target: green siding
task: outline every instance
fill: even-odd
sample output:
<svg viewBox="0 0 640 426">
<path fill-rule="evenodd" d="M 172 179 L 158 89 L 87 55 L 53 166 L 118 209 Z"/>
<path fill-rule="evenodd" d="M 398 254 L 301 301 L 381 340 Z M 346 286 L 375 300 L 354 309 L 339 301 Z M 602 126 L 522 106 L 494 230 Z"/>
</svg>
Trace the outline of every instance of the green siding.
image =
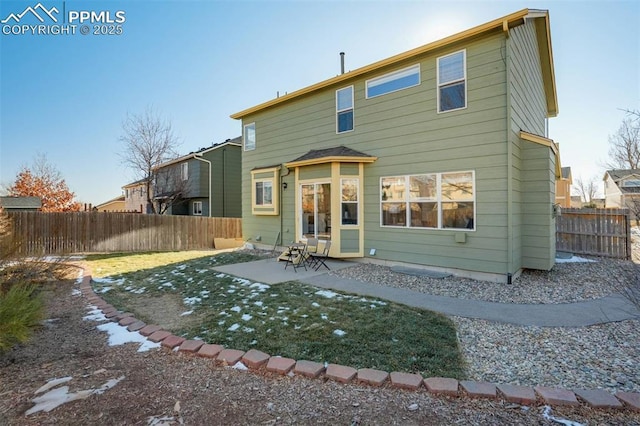
<svg viewBox="0 0 640 426">
<path fill-rule="evenodd" d="M 355 163 L 341 163 L 340 166 L 340 174 L 344 176 L 358 176 L 359 174 L 359 164 Z"/>
<path fill-rule="evenodd" d="M 340 231 L 340 251 L 344 253 L 357 253 L 360 251 L 359 240 L 359 230 L 344 230 L 344 229 Z"/>
<path fill-rule="evenodd" d="M 228 144 L 228 145 L 211 150 L 203 154 L 203 158 L 211 162 L 211 177 L 212 217 L 242 217 L 241 174 L 242 155 L 240 146 Z M 201 191 L 206 190 L 206 192 L 201 196 L 208 197 L 208 189 L 206 177 L 208 174 L 208 164 L 201 161 L 197 161 L 204 177 L 201 186 Z M 250 206 L 250 198 L 248 201 Z"/>
<path fill-rule="evenodd" d="M 327 163 L 328 164 L 315 165 L 302 167 L 300 170 L 299 177 L 300 180 L 316 179 L 320 179 L 324 178 L 331 179 L 331 165 Z"/>
</svg>

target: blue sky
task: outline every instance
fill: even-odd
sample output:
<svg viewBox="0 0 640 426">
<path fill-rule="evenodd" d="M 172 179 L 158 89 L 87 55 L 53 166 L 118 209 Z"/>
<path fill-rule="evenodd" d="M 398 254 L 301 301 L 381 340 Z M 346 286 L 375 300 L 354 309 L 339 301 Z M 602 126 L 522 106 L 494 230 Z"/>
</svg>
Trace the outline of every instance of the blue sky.
<svg viewBox="0 0 640 426">
<path fill-rule="evenodd" d="M 563 166 L 571 166 L 574 177 L 602 176 L 608 150 L 608 136 L 616 132 L 625 114 L 621 109 L 640 109 L 640 2 L 636 1 L 398 1 L 131 1 L 40 1 L 49 10 L 109 12 L 112 20 L 118 10 L 126 13 L 121 35 L 79 34 L 62 35 L 0 34 L 0 185 L 10 186 L 22 165 L 30 166 L 37 154 L 44 154 L 59 171 L 80 202 L 99 204 L 121 194 L 121 187 L 135 179 L 135 172 L 122 164 L 123 145 L 119 140 L 125 114 L 143 112 L 149 105 L 169 120 L 181 142 L 180 150 L 182 154 L 241 135 L 241 124 L 229 115 L 270 99 L 337 75 L 340 70 L 339 52 L 346 51 L 346 70 L 354 69 L 525 8 L 549 10 L 560 114 L 550 121 L 550 137 L 560 144 Z M 0 20 L 38 4 L 38 0 L 28 1 L 1 1 Z M 21 23 L 39 24 L 33 16 L 24 16 Z"/>
</svg>

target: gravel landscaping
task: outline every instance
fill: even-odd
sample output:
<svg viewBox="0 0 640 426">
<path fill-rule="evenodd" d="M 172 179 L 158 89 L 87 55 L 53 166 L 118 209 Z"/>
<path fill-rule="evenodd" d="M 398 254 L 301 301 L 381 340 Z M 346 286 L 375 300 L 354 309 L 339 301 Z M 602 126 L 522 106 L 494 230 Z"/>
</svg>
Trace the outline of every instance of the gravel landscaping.
<svg viewBox="0 0 640 426">
<path fill-rule="evenodd" d="M 640 370 L 637 363 L 640 358 L 640 319 L 576 328 L 525 327 L 457 317 L 452 317 L 458 328 L 458 336 L 466 359 L 469 377 L 476 380 L 531 386 L 540 385 L 561 387 L 571 389 L 604 389 L 610 392 L 623 391 L 640 392 Z M 611 259 L 594 259 L 588 263 L 557 263 L 551 272 L 527 271 L 511 285 L 451 277 L 442 279 L 414 276 L 393 272 L 389 267 L 370 264 L 361 264 L 338 271 L 331 271 L 332 275 L 363 281 L 371 284 L 396 287 L 438 295 L 506 303 L 567 303 L 606 296 L 617 291 L 620 286 L 635 278 L 638 266 L 631 262 Z"/>
</svg>

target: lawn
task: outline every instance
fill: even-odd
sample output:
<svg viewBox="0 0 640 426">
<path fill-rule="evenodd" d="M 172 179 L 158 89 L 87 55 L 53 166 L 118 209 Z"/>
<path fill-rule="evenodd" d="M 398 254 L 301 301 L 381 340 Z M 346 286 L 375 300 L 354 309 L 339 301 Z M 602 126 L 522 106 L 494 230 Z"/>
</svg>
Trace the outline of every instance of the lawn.
<svg viewBox="0 0 640 426">
<path fill-rule="evenodd" d="M 454 324 L 445 316 L 429 311 L 412 308 L 377 299 L 320 289 L 294 281 L 270 285 L 252 281 L 215 271 L 216 266 L 253 260 L 255 256 L 240 251 L 214 255 L 204 252 L 178 260 L 170 254 L 163 253 L 142 255 L 88 256 L 87 261 L 94 272 L 94 291 L 118 308 L 132 312 L 142 319 L 129 302 L 134 299 L 172 294 L 180 297 L 184 306 L 181 316 L 198 315 L 198 324 L 170 331 L 189 339 L 198 339 L 245 351 L 254 348 L 270 354 L 300 359 L 393 371 L 416 372 L 426 377 L 437 376 L 464 378 L 464 367 Z"/>
</svg>

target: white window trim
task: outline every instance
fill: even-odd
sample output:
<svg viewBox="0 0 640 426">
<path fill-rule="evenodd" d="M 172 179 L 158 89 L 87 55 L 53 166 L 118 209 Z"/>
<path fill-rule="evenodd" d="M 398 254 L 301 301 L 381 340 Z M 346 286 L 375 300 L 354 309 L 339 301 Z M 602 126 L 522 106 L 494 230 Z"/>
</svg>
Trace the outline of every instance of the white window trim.
<svg viewBox="0 0 640 426">
<path fill-rule="evenodd" d="M 353 85 L 345 87 L 336 90 L 335 103 L 336 101 L 336 134 L 340 134 L 352 132 L 355 130 L 355 107 L 354 90 L 354 86 Z M 343 112 L 351 110 L 353 115 L 352 128 L 353 129 L 341 131 L 339 129 L 339 113 Z M 345 89 L 351 89 L 351 107 L 347 108 L 339 109 L 338 106 L 338 92 L 339 92 Z"/>
<path fill-rule="evenodd" d="M 380 208 L 379 223 L 380 227 L 385 228 L 437 231 L 474 232 L 477 230 L 476 220 L 477 212 L 476 196 L 477 192 L 475 170 L 465 170 L 463 171 L 429 172 L 406 175 L 401 174 L 397 175 L 381 176 L 379 180 L 379 192 L 382 187 L 382 179 L 390 177 L 399 177 L 404 178 L 405 188 L 409 188 L 410 182 L 410 177 L 414 176 L 431 175 L 436 175 L 436 187 L 437 191 L 435 200 L 428 200 L 424 199 L 424 202 L 436 202 L 438 207 L 438 227 L 416 227 L 410 226 L 411 216 L 411 211 L 408 205 L 412 202 L 421 202 L 418 200 L 411 200 L 409 196 L 409 191 L 405 191 L 404 200 L 400 201 L 383 201 L 381 191 L 378 200 Z M 464 228 L 444 228 L 442 224 L 442 202 L 449 202 L 456 200 L 449 200 L 443 201 L 441 192 L 442 178 L 442 174 L 454 174 L 457 173 L 472 173 L 473 195 L 472 201 L 474 205 L 473 214 L 474 227 L 472 229 Z M 382 206 L 383 202 L 390 203 L 405 203 L 405 225 L 383 225 L 383 210 Z"/>
<path fill-rule="evenodd" d="M 355 204 L 357 209 L 356 224 L 346 224 L 342 223 L 342 216 L 340 219 L 340 227 L 353 227 L 358 228 L 360 225 L 360 213 L 361 209 L 360 202 L 360 182 L 358 177 L 351 177 L 347 178 L 340 178 L 340 207 L 342 207 L 342 204 Z M 356 201 L 346 201 L 342 200 L 342 194 L 343 182 L 346 180 L 356 180 Z M 342 211 L 342 209 L 339 210 Z"/>
<path fill-rule="evenodd" d="M 457 51 L 437 58 L 436 65 L 436 79 L 437 109 L 437 113 L 439 114 L 462 110 L 467 108 L 468 102 L 468 86 L 467 71 L 466 48 L 461 50 Z M 459 82 L 464 82 L 464 106 L 459 108 L 444 110 L 443 112 L 440 108 L 440 94 L 441 86 L 450 85 Z M 441 84 L 440 81 L 439 64 L 441 59 L 461 53 L 463 53 L 463 78 L 461 79 L 449 81 Z"/>
<path fill-rule="evenodd" d="M 366 99 L 370 99 L 382 96 L 400 91 L 421 85 L 421 72 L 420 63 L 414 65 L 382 75 L 365 81 L 365 95 Z M 371 96 L 369 96 L 369 84 L 380 80 L 387 79 L 391 80 L 394 75 L 405 73 L 410 70 L 415 69 L 413 68 L 417 69 L 418 79 L 418 83 L 413 85 L 404 87 L 387 92 Z"/>
<path fill-rule="evenodd" d="M 243 150 L 246 151 L 251 151 L 256 149 L 257 142 L 255 121 L 253 122 L 243 126 Z M 247 128 L 252 127 L 254 135 L 253 147 L 249 148 L 247 148 Z"/>
<path fill-rule="evenodd" d="M 203 204 L 202 201 L 194 201 L 193 204 L 193 209 L 192 211 L 193 215 L 201 216 L 203 214 L 202 211 Z M 195 210 L 197 210 L 196 207 L 197 206 L 199 205 L 199 213 Z"/>
</svg>

